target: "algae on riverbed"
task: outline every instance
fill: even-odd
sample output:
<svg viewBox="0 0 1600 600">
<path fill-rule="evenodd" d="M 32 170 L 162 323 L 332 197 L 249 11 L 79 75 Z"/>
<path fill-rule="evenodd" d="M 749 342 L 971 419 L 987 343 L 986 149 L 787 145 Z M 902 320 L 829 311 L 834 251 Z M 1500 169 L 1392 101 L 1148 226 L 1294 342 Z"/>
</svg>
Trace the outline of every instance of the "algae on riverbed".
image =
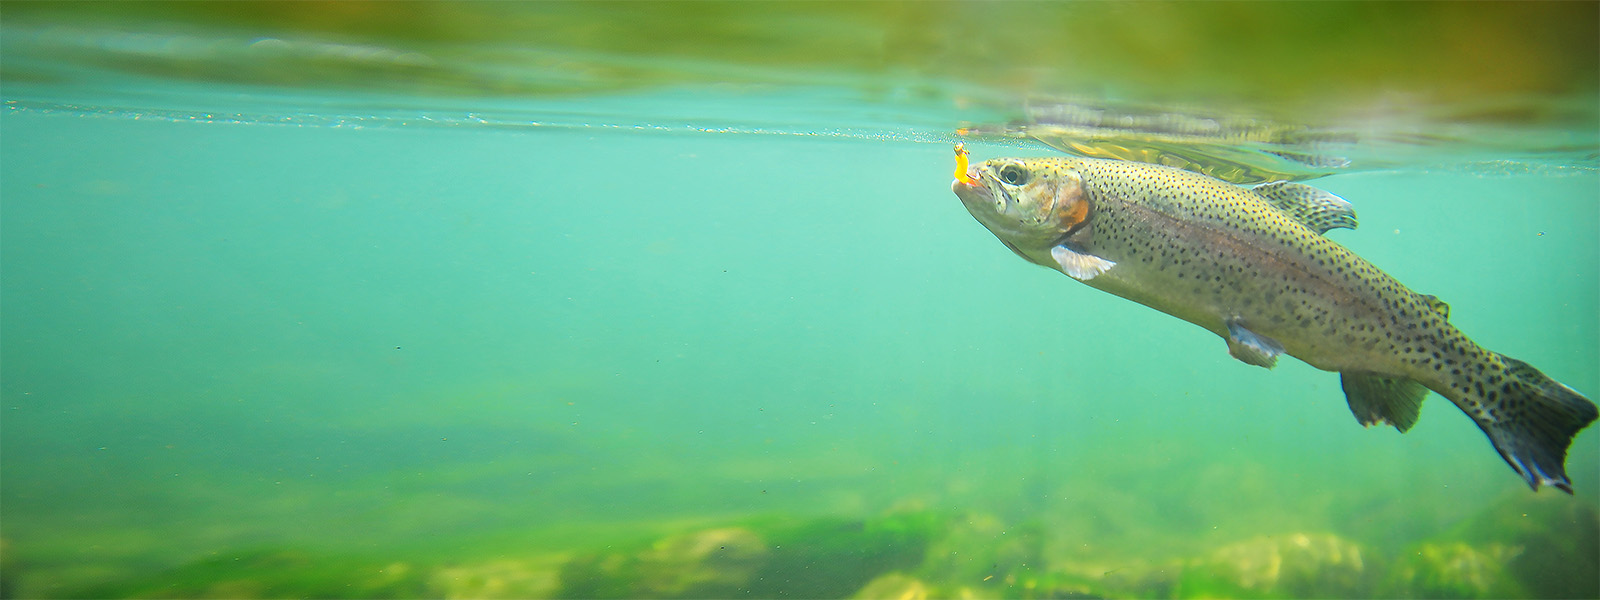
<svg viewBox="0 0 1600 600">
<path fill-rule="evenodd" d="M 1063 547 L 1046 528 L 1008 523 L 985 513 L 895 512 L 869 519 L 761 519 L 685 531 L 659 539 L 578 552 L 529 551 L 469 561 L 391 560 L 329 556 L 282 550 L 213 557 L 149 577 L 78 590 L 81 597 L 338 598 L 730 598 L 735 597 L 894 598 L 1309 598 L 1377 596 L 1411 598 L 1551 597 L 1593 591 L 1582 587 L 1557 589 L 1527 578 L 1541 576 L 1518 564 L 1517 557 L 1558 535 L 1559 528 L 1525 538 L 1526 546 L 1454 541 L 1425 542 L 1396 556 L 1330 534 L 1293 532 L 1233 542 L 1196 556 L 1157 558 L 1104 556 L 1095 561 L 1059 556 L 1045 547 Z M 1563 528 L 1568 517 L 1593 520 L 1594 512 L 1561 510 L 1531 517 L 1538 526 Z M 1565 569 L 1594 573 L 1592 548 L 1590 555 L 1567 555 L 1560 561 Z M 997 544 L 979 541 L 1014 534 Z M 1580 581 L 1579 573 L 1568 573 L 1566 581 Z"/>
</svg>

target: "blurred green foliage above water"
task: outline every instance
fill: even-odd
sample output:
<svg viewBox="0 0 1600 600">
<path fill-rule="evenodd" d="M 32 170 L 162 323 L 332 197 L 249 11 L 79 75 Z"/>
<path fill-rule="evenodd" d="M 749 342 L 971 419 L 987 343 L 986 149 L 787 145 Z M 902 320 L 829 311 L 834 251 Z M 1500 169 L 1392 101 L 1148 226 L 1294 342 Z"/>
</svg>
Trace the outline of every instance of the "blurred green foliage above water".
<svg viewBox="0 0 1600 600">
<path fill-rule="evenodd" d="M 1015 95 L 1050 94 L 1330 114 L 1450 104 L 1456 117 L 1509 122 L 1592 119 L 1600 75 L 1600 4 L 1592 2 L 1381 3 L 1377 2 L 1034 3 L 1010 2 L 333 2 L 52 2 L 7 4 L 7 24 L 103 27 L 142 32 L 231 31 L 248 39 L 255 57 L 286 59 L 262 69 L 204 57 L 122 53 L 125 67 L 193 79 L 463 94 L 538 95 L 702 82 L 803 82 L 849 76 L 893 86 L 910 80 L 953 82 Z M 10 60 L 6 77 L 36 76 Z M 324 45 L 295 52 L 306 41 Z"/>
<path fill-rule="evenodd" d="M 950 131 L 961 125 L 986 158 L 1027 137 L 1066 152 L 1161 162 L 1240 181 L 1361 173 L 1326 183 L 1359 204 L 1371 227 L 1348 239 L 1420 289 L 1448 297 L 1487 340 L 1593 391 L 1596 172 L 1600 3 L 344 2 L 43 2 L 0 5 L 6 153 L 5 537 L 0 539 L 0 598 L 13 597 L 1164 597 L 1595 597 L 1600 583 L 1593 477 L 1576 496 L 1527 494 L 1469 426 L 1443 418 L 1410 436 L 1356 430 L 1330 377 L 1289 367 L 1264 379 L 1145 308 L 1065 290 L 995 246 L 947 196 Z M 1045 325 L 1000 300 L 1068 301 L 1095 318 Z M 1595 470 L 1592 434 L 1572 454 L 1574 472 Z M 1062 333 L 1116 343 L 1079 353 Z M 818 174 L 831 174 L 844 193 L 817 193 Z"/>
</svg>

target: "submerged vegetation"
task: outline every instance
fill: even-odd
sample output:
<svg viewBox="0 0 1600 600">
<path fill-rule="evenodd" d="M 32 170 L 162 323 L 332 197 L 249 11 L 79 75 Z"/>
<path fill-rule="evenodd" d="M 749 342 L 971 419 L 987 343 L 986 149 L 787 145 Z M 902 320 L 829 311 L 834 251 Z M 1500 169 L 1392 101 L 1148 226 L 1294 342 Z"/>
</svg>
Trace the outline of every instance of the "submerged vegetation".
<svg viewBox="0 0 1600 600">
<path fill-rule="evenodd" d="M 1592 431 L 1571 452 L 1577 495 L 1527 493 L 1448 402 L 1431 399 L 1421 432 L 1360 431 L 1330 376 L 1301 365 L 1248 373 L 1210 336 L 1131 303 L 1067 292 L 996 247 L 948 193 L 950 142 L 965 141 L 973 157 L 1058 152 L 1159 162 L 1242 182 L 1318 177 L 1357 203 L 1370 227 L 1350 237 L 1456 305 L 1459 317 L 1587 393 L 1596 389 L 1596 207 L 1600 5 L 1592 3 L 1292 3 L 692 2 L 7 3 L 0 29 L 5 207 L 0 446 L 0 598 L 991 598 L 1600 597 L 1600 452 Z"/>
<path fill-rule="evenodd" d="M 1325 532 L 1290 532 L 1228 543 L 1193 556 L 1171 555 L 1155 547 L 1145 556 L 1114 556 L 1082 551 L 1040 523 L 1007 523 L 991 514 L 903 509 L 870 519 L 754 519 L 582 551 L 515 551 L 478 560 L 396 560 L 329 555 L 282 549 L 211 556 L 161 573 L 75 590 L 74 597 L 191 598 L 777 598 L 1285 598 L 1378 597 L 1418 598 L 1593 597 L 1600 593 L 1600 561 L 1594 537 L 1600 523 L 1593 508 L 1553 496 L 1504 503 L 1438 537 L 1391 553 Z M 1510 541 L 1484 541 L 1483 532 L 1502 531 L 1513 518 L 1518 535 Z"/>
</svg>

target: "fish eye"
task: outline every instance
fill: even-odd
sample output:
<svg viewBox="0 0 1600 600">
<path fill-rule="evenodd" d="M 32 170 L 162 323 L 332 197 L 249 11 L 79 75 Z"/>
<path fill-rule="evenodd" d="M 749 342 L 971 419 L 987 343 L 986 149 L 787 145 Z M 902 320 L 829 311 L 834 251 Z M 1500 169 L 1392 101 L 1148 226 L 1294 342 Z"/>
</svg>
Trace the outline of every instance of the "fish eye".
<svg viewBox="0 0 1600 600">
<path fill-rule="evenodd" d="M 1027 180 L 1027 171 L 1016 165 L 1007 165 L 999 171 L 999 178 L 1005 183 L 1011 185 L 1020 185 Z"/>
</svg>

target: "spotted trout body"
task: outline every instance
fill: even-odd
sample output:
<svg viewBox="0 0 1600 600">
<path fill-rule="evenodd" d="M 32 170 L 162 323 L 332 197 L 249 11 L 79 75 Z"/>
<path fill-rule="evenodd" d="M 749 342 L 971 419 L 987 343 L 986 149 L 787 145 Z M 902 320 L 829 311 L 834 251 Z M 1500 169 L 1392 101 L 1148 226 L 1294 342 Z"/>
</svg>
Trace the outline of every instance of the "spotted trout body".
<svg viewBox="0 0 1600 600">
<path fill-rule="evenodd" d="M 1531 486 L 1552 485 L 1571 492 L 1563 463 L 1573 436 L 1596 418 L 1596 407 L 1585 398 L 1520 361 L 1483 349 L 1448 323 L 1448 307 L 1434 297 L 1415 293 L 1376 267 L 1321 234 L 1332 228 L 1355 228 L 1355 216 L 1347 201 L 1303 184 L 1275 182 L 1248 189 L 1189 171 L 1136 162 L 1069 158 L 993 159 L 970 168 L 951 185 L 973 216 L 1023 259 L 1064 273 L 1088 285 L 1189 321 L 1225 338 L 1231 355 L 1246 363 L 1271 368 L 1280 354 L 1289 354 L 1321 369 L 1339 372 L 1351 410 L 1361 424 L 1388 423 L 1405 432 L 1415 423 L 1422 399 L 1430 389 L 1451 400 L 1484 430 L 1502 456 Z"/>
</svg>

